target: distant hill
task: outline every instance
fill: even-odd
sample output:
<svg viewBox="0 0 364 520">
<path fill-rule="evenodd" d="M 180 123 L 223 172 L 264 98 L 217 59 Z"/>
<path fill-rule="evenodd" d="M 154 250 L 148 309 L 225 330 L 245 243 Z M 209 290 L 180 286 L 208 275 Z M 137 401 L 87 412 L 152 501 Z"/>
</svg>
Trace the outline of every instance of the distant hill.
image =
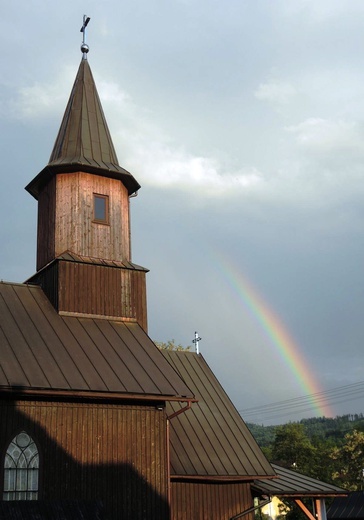
<svg viewBox="0 0 364 520">
<path fill-rule="evenodd" d="M 364 431 L 364 417 L 361 412 L 360 414 L 337 416 L 336 418 L 316 417 L 300 420 L 295 422 L 304 425 L 306 434 L 311 440 L 320 438 L 328 442 L 332 442 L 340 445 L 340 441 L 344 439 L 345 434 L 355 429 L 360 431 Z M 261 448 L 269 448 L 274 441 L 277 428 L 283 425 L 275 426 L 265 426 L 247 422 L 248 427 Z"/>
</svg>

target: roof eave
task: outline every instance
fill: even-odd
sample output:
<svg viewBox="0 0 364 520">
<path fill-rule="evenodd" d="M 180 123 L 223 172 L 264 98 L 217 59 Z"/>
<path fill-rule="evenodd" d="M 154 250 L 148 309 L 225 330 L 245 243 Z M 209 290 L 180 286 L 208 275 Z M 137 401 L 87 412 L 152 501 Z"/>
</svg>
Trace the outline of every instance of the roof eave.
<svg viewBox="0 0 364 520">
<path fill-rule="evenodd" d="M 43 273 L 49 269 L 55 264 L 61 262 L 79 263 L 93 265 L 99 265 L 105 267 L 112 268 L 116 268 L 133 271 L 137 271 L 147 273 L 149 272 L 149 269 L 138 265 L 131 262 L 123 261 L 119 261 L 117 264 L 116 261 L 110 261 L 89 257 L 82 257 L 70 251 L 66 251 L 52 260 L 38 271 L 26 279 L 23 283 L 29 285 L 33 285 L 37 286 L 39 285 L 36 281 L 41 273 Z M 115 320 L 115 317 L 111 318 Z"/>
<path fill-rule="evenodd" d="M 254 475 L 207 475 L 184 475 L 176 474 L 170 476 L 171 480 L 180 480 L 187 481 L 185 480 L 202 481 L 212 481 L 219 482 L 217 481 L 230 482 L 249 482 L 253 481 L 257 479 L 271 479 L 278 478 L 277 475 Z"/>
<path fill-rule="evenodd" d="M 49 164 L 24 188 L 37 200 L 43 188 L 51 179 L 54 175 L 61 174 L 83 172 L 119 180 L 122 182 L 127 189 L 129 195 L 136 193 L 141 187 L 134 177 L 126 170 L 119 166 L 111 165 L 107 168 L 97 166 L 80 162 L 72 162 L 68 163 Z"/>
<path fill-rule="evenodd" d="M 187 402 L 197 402 L 196 398 L 189 396 L 168 395 L 154 394 L 143 394 L 112 392 L 83 391 L 58 389 L 30 388 L 12 386 L 7 387 L 0 387 L 0 396 L 11 398 L 50 398 L 48 397 L 57 398 L 87 400 L 94 400 L 141 401 L 163 402 L 172 401 L 184 403 Z"/>
<path fill-rule="evenodd" d="M 290 494 L 288 493 L 270 493 L 271 496 L 276 496 L 280 498 L 299 499 L 306 497 L 307 498 L 331 498 L 341 496 L 347 496 L 349 492 L 336 492 L 322 493 L 306 492 Z"/>
</svg>

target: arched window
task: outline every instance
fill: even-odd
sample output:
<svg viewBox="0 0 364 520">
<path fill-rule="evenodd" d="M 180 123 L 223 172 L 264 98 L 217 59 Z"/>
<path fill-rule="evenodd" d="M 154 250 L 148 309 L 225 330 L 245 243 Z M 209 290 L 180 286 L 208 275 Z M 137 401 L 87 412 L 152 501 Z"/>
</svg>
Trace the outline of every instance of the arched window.
<svg viewBox="0 0 364 520">
<path fill-rule="evenodd" d="M 24 431 L 16 435 L 8 447 L 5 457 L 4 472 L 4 485 L 3 500 L 37 500 L 38 494 L 39 453 L 36 445 L 32 438 Z"/>
</svg>

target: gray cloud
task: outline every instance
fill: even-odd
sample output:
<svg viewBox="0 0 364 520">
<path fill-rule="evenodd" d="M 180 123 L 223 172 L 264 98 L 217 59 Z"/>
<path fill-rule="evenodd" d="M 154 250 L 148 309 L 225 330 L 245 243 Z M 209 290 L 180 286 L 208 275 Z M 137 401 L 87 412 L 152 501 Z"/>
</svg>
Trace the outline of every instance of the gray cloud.
<svg viewBox="0 0 364 520">
<path fill-rule="evenodd" d="M 363 324 L 363 167 L 364 107 L 362 91 L 362 1 L 327 0 L 244 4 L 233 0 L 227 6 L 217 1 L 139 2 L 125 5 L 112 0 L 102 6 L 93 0 L 88 4 L 90 61 L 121 164 L 132 172 L 144 187 L 132 202 L 133 260 L 152 269 L 148 277 L 150 335 L 158 341 L 173 338 L 188 345 L 196 329 L 202 337 L 201 350 L 239 409 L 302 395 L 303 387 L 247 304 L 245 295 L 238 296 L 222 267 L 221 254 L 248 280 L 267 308 L 273 310 L 294 341 L 323 390 L 361 380 L 361 356 L 364 333 Z M 36 204 L 22 188 L 41 170 L 48 160 L 80 59 L 81 4 L 67 0 L 60 6 L 40 5 L 35 0 L 27 3 L 21 17 L 15 6 L 4 7 L 0 35 L 3 49 L 0 112 L 2 179 L 0 198 L 1 229 L 0 278 L 22 281 L 34 272 Z M 334 405 L 335 413 L 362 412 L 363 399 Z"/>
</svg>

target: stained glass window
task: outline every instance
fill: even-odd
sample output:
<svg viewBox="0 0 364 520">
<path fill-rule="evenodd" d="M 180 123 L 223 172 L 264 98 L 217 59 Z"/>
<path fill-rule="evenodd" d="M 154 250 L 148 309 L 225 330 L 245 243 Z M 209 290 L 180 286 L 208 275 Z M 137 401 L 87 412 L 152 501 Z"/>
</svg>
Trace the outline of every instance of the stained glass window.
<svg viewBox="0 0 364 520">
<path fill-rule="evenodd" d="M 39 453 L 36 445 L 32 438 L 23 430 L 12 440 L 8 448 L 5 456 L 4 473 L 4 485 L 3 500 L 38 500 L 38 494 Z"/>
</svg>

